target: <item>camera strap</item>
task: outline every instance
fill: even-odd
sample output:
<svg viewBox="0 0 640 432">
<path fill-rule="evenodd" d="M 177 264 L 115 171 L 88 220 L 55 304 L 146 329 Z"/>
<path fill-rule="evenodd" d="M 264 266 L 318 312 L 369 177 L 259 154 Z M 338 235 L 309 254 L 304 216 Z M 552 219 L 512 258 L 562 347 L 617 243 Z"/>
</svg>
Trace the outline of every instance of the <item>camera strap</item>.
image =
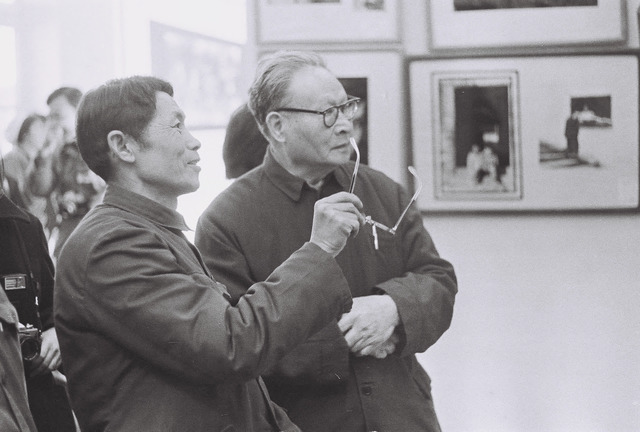
<svg viewBox="0 0 640 432">
<path fill-rule="evenodd" d="M 23 259 L 27 268 L 28 275 L 30 279 L 33 284 L 27 284 L 27 289 L 36 289 L 33 293 L 35 300 L 35 304 L 36 318 L 37 322 L 35 323 L 39 331 L 42 331 L 42 323 L 40 315 L 39 304 L 40 282 L 35 276 L 32 269 L 31 261 L 27 252 L 25 243 L 23 239 L 22 234 L 17 223 L 15 219 L 12 222 L 14 226 Z"/>
</svg>

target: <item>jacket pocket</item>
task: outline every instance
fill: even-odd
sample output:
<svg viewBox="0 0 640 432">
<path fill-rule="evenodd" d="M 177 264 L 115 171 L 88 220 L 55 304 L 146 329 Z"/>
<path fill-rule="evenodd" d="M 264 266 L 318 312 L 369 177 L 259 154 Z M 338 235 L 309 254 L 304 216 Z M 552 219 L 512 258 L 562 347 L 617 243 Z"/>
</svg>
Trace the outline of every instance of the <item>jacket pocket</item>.
<svg viewBox="0 0 640 432">
<path fill-rule="evenodd" d="M 349 376 L 349 348 L 335 321 L 334 322 L 309 338 L 308 340 L 299 345 L 283 358 L 264 375 L 266 381 L 271 383 L 275 381 L 287 385 L 317 385 L 321 386 L 328 385 L 342 384 Z"/>
</svg>

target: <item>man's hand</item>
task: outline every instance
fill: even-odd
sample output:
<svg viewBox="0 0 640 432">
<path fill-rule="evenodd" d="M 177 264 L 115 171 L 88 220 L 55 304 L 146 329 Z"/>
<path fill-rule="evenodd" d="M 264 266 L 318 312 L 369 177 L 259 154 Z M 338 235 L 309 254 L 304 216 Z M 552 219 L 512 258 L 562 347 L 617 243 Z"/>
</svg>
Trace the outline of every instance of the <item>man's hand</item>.
<svg viewBox="0 0 640 432">
<path fill-rule="evenodd" d="M 29 372 L 30 376 L 38 376 L 50 371 L 58 369 L 61 364 L 61 359 L 57 335 L 53 327 L 41 333 L 42 334 L 41 351 L 39 356 L 30 362 Z"/>
<path fill-rule="evenodd" d="M 361 211 L 362 207 L 362 203 L 358 197 L 352 194 L 345 192 L 340 192 L 315 202 L 313 224 L 310 241 L 315 244 L 334 257 L 340 253 L 346 244 L 346 242 L 350 235 L 356 235 L 361 227 L 364 223 L 364 217 Z"/>
<path fill-rule="evenodd" d="M 351 311 L 342 315 L 338 324 L 352 353 L 362 356 L 367 355 L 373 355 L 378 358 L 383 358 L 394 351 L 398 338 L 392 337 L 396 327 L 399 323 L 399 317 L 396 304 L 389 295 L 372 295 L 362 297 L 354 297 Z"/>
<path fill-rule="evenodd" d="M 369 352 L 370 350 L 366 348 L 354 354 L 357 356 L 369 355 L 378 359 L 382 359 L 395 352 L 397 343 L 398 343 L 399 339 L 395 331 L 388 340 L 384 342 L 379 346 L 373 349 L 373 351 Z"/>
<path fill-rule="evenodd" d="M 44 359 L 44 363 L 50 371 L 58 369 L 61 364 L 61 358 L 59 344 L 55 328 L 52 327 L 42 333 L 41 357 Z"/>
</svg>

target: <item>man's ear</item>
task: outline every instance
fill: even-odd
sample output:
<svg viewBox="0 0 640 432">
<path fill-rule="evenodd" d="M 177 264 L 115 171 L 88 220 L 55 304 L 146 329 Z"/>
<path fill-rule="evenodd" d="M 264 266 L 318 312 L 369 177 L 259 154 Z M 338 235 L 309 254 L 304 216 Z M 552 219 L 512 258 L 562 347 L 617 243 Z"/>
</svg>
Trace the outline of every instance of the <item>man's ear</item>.
<svg viewBox="0 0 640 432">
<path fill-rule="evenodd" d="M 279 142 L 285 142 L 284 130 L 285 132 L 285 122 L 283 117 L 280 113 L 272 111 L 267 116 L 265 119 L 265 124 L 270 134 L 273 138 Z"/>
<path fill-rule="evenodd" d="M 108 133 L 107 139 L 112 155 L 116 158 L 130 163 L 135 161 L 135 153 L 134 151 L 137 145 L 131 137 L 118 130 L 114 130 Z"/>
</svg>

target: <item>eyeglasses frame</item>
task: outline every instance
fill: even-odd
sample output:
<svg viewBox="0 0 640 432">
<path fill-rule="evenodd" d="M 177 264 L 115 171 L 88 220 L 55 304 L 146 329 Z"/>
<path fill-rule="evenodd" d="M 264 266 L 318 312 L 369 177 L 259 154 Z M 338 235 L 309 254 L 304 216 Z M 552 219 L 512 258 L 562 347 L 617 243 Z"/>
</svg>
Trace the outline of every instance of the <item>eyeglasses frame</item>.
<svg viewBox="0 0 640 432">
<path fill-rule="evenodd" d="M 415 202 L 421 192 L 423 186 L 422 182 L 417 173 L 417 170 L 412 166 L 408 166 L 408 170 L 413 176 L 416 182 L 416 190 L 411 199 L 399 217 L 394 226 L 390 228 L 382 223 L 375 221 L 369 215 L 365 216 L 365 223 L 371 225 L 375 228 L 378 228 L 393 235 L 395 235 L 400 224 L 404 218 L 411 205 Z M 355 187 L 355 183 L 360 162 L 360 153 L 354 138 L 350 138 L 350 143 L 356 153 L 356 159 L 349 189 L 349 193 L 353 193 Z"/>
<path fill-rule="evenodd" d="M 288 112 L 295 112 L 317 114 L 323 116 L 323 122 L 325 127 L 329 128 L 334 126 L 338 119 L 340 113 L 344 113 L 344 107 L 349 104 L 354 102 L 356 103 L 353 115 L 349 120 L 351 120 L 354 118 L 358 108 L 358 102 L 361 101 L 361 98 L 355 97 L 349 97 L 351 98 L 341 104 L 335 105 L 329 107 L 323 111 L 314 110 L 298 108 L 282 107 L 272 110 L 275 112 L 281 111 Z M 328 125 L 326 119 L 327 112 L 335 107 L 338 111 L 338 116 L 336 116 L 336 120 L 332 124 Z"/>
</svg>

